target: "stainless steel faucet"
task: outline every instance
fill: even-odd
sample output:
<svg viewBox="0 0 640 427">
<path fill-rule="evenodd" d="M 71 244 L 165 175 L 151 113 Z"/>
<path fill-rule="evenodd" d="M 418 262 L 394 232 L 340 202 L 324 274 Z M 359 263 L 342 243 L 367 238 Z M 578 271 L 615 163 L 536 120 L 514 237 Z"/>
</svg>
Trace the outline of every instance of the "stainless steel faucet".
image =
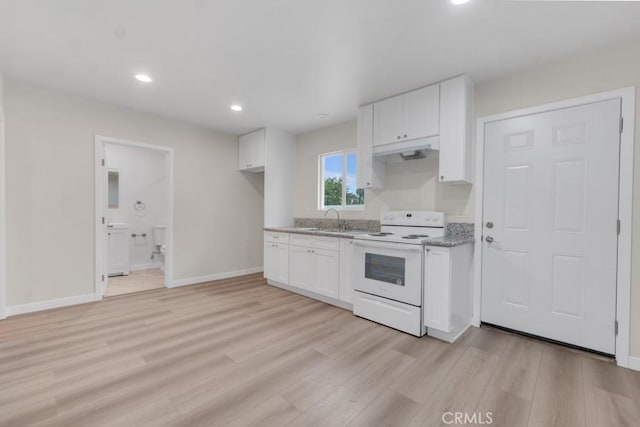
<svg viewBox="0 0 640 427">
<path fill-rule="evenodd" d="M 337 215 L 338 225 L 338 229 L 342 231 L 343 227 L 340 217 L 340 215 L 339 211 L 334 208 L 329 208 L 331 209 L 326 210 L 324 215 L 326 218 L 327 214 L 331 211 L 334 211 Z"/>
</svg>

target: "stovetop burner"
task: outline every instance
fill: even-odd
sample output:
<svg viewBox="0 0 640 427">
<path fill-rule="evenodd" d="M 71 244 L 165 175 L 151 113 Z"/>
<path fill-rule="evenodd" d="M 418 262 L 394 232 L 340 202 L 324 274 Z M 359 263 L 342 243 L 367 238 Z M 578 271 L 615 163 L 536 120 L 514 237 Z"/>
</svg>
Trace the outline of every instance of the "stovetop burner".
<svg viewBox="0 0 640 427">
<path fill-rule="evenodd" d="M 393 233 L 387 232 L 380 232 L 378 233 L 370 233 L 369 236 L 379 237 L 383 237 L 391 235 L 393 235 Z"/>
<path fill-rule="evenodd" d="M 402 236 L 403 239 L 411 239 L 426 238 L 431 237 L 428 235 L 416 234 L 412 234 L 410 235 Z"/>
</svg>

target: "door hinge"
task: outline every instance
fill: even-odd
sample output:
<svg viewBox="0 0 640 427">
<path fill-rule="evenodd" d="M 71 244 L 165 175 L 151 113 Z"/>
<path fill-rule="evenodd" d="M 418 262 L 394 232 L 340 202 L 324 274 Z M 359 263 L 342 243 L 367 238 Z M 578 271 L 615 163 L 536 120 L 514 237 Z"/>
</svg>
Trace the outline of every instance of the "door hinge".
<svg viewBox="0 0 640 427">
<path fill-rule="evenodd" d="M 101 165 L 104 166 L 105 166 L 105 159 L 103 159 L 105 158 L 101 159 Z"/>
<path fill-rule="evenodd" d="M 617 320 L 616 319 L 614 329 L 616 337 L 618 335 L 619 325 Z"/>
<path fill-rule="evenodd" d="M 105 280 L 105 276 L 104 273 L 101 277 L 102 282 L 106 281 Z"/>
<path fill-rule="evenodd" d="M 624 122 L 622 117 L 621 116 L 619 123 L 619 132 L 621 133 L 623 132 L 623 128 Z"/>
<path fill-rule="evenodd" d="M 101 220 L 101 222 L 104 226 L 105 222 L 105 217 L 102 217 Z"/>
<path fill-rule="evenodd" d="M 618 218 L 617 223 L 617 235 L 620 235 L 621 231 L 621 222 Z"/>
</svg>

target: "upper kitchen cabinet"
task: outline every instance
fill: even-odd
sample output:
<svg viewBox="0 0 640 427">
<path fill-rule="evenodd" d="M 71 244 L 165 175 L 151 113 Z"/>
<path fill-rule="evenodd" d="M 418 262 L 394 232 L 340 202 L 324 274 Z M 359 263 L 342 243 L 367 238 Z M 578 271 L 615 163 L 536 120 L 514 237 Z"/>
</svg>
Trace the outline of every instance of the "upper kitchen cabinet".
<svg viewBox="0 0 640 427">
<path fill-rule="evenodd" d="M 379 159 L 373 158 L 373 105 L 368 105 L 360 108 L 358 114 L 357 142 L 358 152 L 357 184 L 358 188 L 373 189 L 379 189 L 384 187 L 386 167 L 385 163 Z"/>
<path fill-rule="evenodd" d="M 239 163 L 239 170 L 250 172 L 263 172 L 265 165 L 265 129 L 261 129 L 239 137 L 239 151 L 238 155 Z"/>
<path fill-rule="evenodd" d="M 439 85 L 436 84 L 401 95 L 386 99 L 373 104 L 374 119 L 373 144 L 377 146 L 412 140 L 437 135 L 439 130 Z"/>
<path fill-rule="evenodd" d="M 474 88 L 472 81 L 466 76 L 462 76 L 445 81 L 440 84 L 440 135 L 439 176 L 440 182 L 451 183 L 472 183 L 472 127 Z"/>
<path fill-rule="evenodd" d="M 358 139 L 359 167 L 358 184 L 360 188 L 378 189 L 384 187 L 385 167 L 386 162 L 398 161 L 422 158 L 426 156 L 439 155 L 439 181 L 443 183 L 472 183 L 472 160 L 471 141 L 474 86 L 468 76 L 461 76 L 455 78 L 380 101 L 361 107 L 358 114 Z"/>
<path fill-rule="evenodd" d="M 264 227 L 283 227 L 293 225 L 293 200 L 291 196 L 293 191 L 296 145 L 296 136 L 271 128 L 264 128 L 239 137 L 238 151 L 239 165 L 239 170 L 245 172 L 264 172 Z"/>
</svg>

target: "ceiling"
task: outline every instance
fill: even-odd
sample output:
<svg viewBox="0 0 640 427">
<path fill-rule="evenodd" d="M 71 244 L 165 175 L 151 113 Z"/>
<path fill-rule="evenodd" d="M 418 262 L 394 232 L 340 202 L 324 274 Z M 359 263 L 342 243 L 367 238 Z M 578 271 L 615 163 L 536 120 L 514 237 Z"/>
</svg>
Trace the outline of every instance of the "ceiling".
<svg viewBox="0 0 640 427">
<path fill-rule="evenodd" d="M 85 0 L 18 0 L 0 2 L 0 66 L 6 77 L 199 124 L 238 135 L 267 125 L 297 134 L 353 118 L 359 105 L 466 72 L 477 82 L 489 80 L 528 67 L 640 36 L 640 2 L 561 2 L 474 0 L 458 7 L 445 0 Z M 152 76 L 155 82 L 144 85 L 132 77 L 142 71 Z M 245 107 L 242 113 L 231 112 L 229 106 L 235 102 Z M 318 113 L 328 113 L 326 120 L 317 117 Z"/>
</svg>

